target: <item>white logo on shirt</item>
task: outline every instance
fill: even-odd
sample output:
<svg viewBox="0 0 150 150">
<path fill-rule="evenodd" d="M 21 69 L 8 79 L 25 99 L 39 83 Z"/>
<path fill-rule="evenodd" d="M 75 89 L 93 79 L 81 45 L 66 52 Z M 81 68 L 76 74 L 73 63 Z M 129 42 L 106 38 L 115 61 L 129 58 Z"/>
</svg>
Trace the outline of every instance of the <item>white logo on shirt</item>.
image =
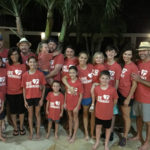
<svg viewBox="0 0 150 150">
<path fill-rule="evenodd" d="M 141 72 L 141 78 L 145 80 L 147 79 L 146 74 L 147 76 L 148 70 L 146 70 L 142 69 Z"/>
<path fill-rule="evenodd" d="M 108 95 L 103 94 L 105 95 L 101 96 L 98 96 L 98 97 L 97 101 L 103 103 L 109 103 L 111 101 L 109 100 L 110 96 Z"/>
<path fill-rule="evenodd" d="M 115 72 L 116 71 L 109 70 L 110 76 L 111 76 L 110 80 L 114 80 Z"/>
<path fill-rule="evenodd" d="M 16 69 L 15 72 L 16 75 L 21 75 L 22 71 L 23 70 L 20 70 Z"/>
<path fill-rule="evenodd" d="M 12 78 L 21 79 L 22 70 L 20 70 L 16 69 L 16 71 L 15 69 L 13 74 L 13 71 L 7 71 L 7 74 L 9 78 Z"/>
<path fill-rule="evenodd" d="M 50 102 L 50 108 L 59 109 L 60 109 L 60 101 L 56 101 L 54 102 Z"/>
<path fill-rule="evenodd" d="M 26 88 L 39 88 L 40 87 L 39 83 L 39 79 L 32 79 L 32 81 L 26 82 Z"/>
<path fill-rule="evenodd" d="M 122 78 L 124 78 L 125 74 L 125 72 L 129 71 L 125 68 L 123 68 L 121 75 Z"/>
<path fill-rule="evenodd" d="M 35 84 L 39 84 L 39 79 L 34 79 L 31 81 Z"/>
<path fill-rule="evenodd" d="M 93 70 L 93 76 L 98 76 L 99 71 L 100 70 L 97 69 Z"/>
<path fill-rule="evenodd" d="M 74 88 L 74 92 L 76 92 L 72 95 L 77 95 L 78 88 Z M 71 92 L 68 88 L 67 93 L 70 94 L 71 94 Z"/>
<path fill-rule="evenodd" d="M 0 77 L 0 86 L 5 86 L 6 85 L 6 81 L 5 83 L 6 80 L 6 77 Z"/>
</svg>

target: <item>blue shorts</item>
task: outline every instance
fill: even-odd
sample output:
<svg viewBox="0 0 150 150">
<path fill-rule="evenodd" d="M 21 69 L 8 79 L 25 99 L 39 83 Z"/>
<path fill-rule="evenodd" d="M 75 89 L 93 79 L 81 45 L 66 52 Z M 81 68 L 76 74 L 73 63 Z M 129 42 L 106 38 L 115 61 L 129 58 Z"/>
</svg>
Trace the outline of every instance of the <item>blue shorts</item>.
<svg viewBox="0 0 150 150">
<path fill-rule="evenodd" d="M 49 74 L 49 71 L 42 71 L 40 68 L 39 71 L 41 71 L 44 75 L 45 76 Z"/>
<path fill-rule="evenodd" d="M 119 110 L 117 104 L 116 104 L 113 109 L 113 115 L 115 115 L 119 114 Z"/>
<path fill-rule="evenodd" d="M 0 120 L 3 120 L 5 118 L 5 114 L 3 110 L 0 114 Z"/>
<path fill-rule="evenodd" d="M 81 103 L 83 106 L 87 106 L 91 104 L 92 102 L 92 98 L 83 98 L 81 102 Z"/>
<path fill-rule="evenodd" d="M 53 120 L 50 118 L 48 118 L 48 121 L 51 122 L 59 123 L 61 121 L 59 120 Z"/>
</svg>

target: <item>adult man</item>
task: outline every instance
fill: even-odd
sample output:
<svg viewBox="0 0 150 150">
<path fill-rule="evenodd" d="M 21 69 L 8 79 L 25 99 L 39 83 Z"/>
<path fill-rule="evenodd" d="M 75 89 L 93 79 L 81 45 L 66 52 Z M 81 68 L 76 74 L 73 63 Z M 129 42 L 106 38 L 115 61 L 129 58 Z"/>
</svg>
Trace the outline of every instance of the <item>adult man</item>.
<svg viewBox="0 0 150 150">
<path fill-rule="evenodd" d="M 4 63 L 6 62 L 8 54 L 8 49 L 4 48 L 3 45 L 4 43 L 2 35 L 0 33 L 0 56 L 1 56 Z"/>
<path fill-rule="evenodd" d="M 24 37 L 25 38 L 21 38 L 19 42 L 18 41 L 17 45 L 21 51 L 21 53 L 22 59 L 24 64 L 26 64 L 29 57 L 31 56 L 35 56 L 35 54 L 31 52 L 29 48 L 31 47 L 31 43 Z"/>
<path fill-rule="evenodd" d="M 64 57 L 62 53 L 58 54 L 57 56 L 53 57 L 53 58 L 50 62 L 50 73 L 46 76 L 46 80 L 47 79 L 49 80 L 50 78 L 50 83 L 54 82 L 53 81 L 53 80 L 57 80 L 60 81 L 61 79 L 60 72 L 62 68 L 64 61 Z M 49 52 L 51 53 L 58 50 L 58 43 L 56 39 L 55 38 L 51 38 L 48 40 Z"/>
<path fill-rule="evenodd" d="M 141 42 L 138 49 L 138 53 L 141 60 L 138 63 L 139 75 L 135 74 L 132 75 L 133 79 L 138 82 L 137 88 L 135 94 L 135 103 L 133 107 L 134 112 L 137 118 L 136 122 L 137 124 L 137 136 L 131 139 L 136 140 L 140 140 L 142 144 L 142 146 L 138 149 L 141 150 L 148 150 L 150 147 L 150 143 L 149 145 L 150 139 L 150 42 Z M 142 132 L 143 122 L 145 122 L 147 127 L 146 134 L 146 140 L 144 141 L 142 136 Z"/>
</svg>

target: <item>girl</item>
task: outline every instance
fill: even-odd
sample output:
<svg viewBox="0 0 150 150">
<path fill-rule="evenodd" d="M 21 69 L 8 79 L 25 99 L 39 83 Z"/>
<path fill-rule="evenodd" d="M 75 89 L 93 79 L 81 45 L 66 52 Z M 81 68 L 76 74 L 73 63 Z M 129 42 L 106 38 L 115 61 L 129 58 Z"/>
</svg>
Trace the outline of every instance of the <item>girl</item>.
<svg viewBox="0 0 150 150">
<path fill-rule="evenodd" d="M 7 98 L 9 106 L 11 117 L 13 124 L 14 129 L 13 134 L 15 136 L 19 135 L 18 127 L 17 126 L 17 122 L 16 118 L 17 114 L 19 114 L 20 126 L 20 135 L 24 135 L 26 133 L 24 127 L 23 128 L 24 120 L 24 114 L 25 110 L 23 96 L 23 90 L 21 86 L 21 82 L 23 73 L 26 71 L 26 67 L 25 64 L 22 64 L 22 58 L 20 52 L 20 50 L 16 47 L 12 48 L 11 48 L 8 53 L 8 64 L 6 64 L 7 76 Z"/>
<path fill-rule="evenodd" d="M 69 73 L 69 67 L 72 66 L 76 66 L 78 64 L 78 60 L 75 56 L 75 51 L 72 46 L 67 46 L 66 50 L 65 51 L 65 56 L 64 63 L 62 69 L 62 78 L 67 75 L 68 77 Z"/>
<path fill-rule="evenodd" d="M 4 103 L 6 92 L 6 69 L 4 68 L 3 67 L 2 57 L 0 55 L 0 140 L 5 141 L 6 139 L 2 137 L 2 122 L 3 122 L 5 117 L 4 110 Z"/>
<path fill-rule="evenodd" d="M 81 83 L 79 79 L 77 77 L 77 68 L 75 66 L 71 66 L 69 69 L 69 73 L 70 79 L 67 80 L 67 81 L 70 86 L 74 87 L 74 88 L 76 92 L 77 93 L 71 94 L 71 93 L 69 89 L 68 88 L 66 89 L 65 98 L 65 102 L 68 113 L 69 119 L 69 135 L 68 139 L 70 143 L 74 142 L 75 140 L 76 135 L 79 124 L 78 116 L 78 112 L 80 108 L 80 104 L 82 99 L 83 92 L 83 88 Z M 74 123 L 74 132 L 72 136 L 73 125 Z"/>
<path fill-rule="evenodd" d="M 37 62 L 35 57 L 34 56 L 30 56 L 28 60 L 29 70 L 23 74 L 22 81 L 23 92 L 24 100 L 24 104 L 28 111 L 28 119 L 30 132 L 29 139 L 31 140 L 33 136 L 33 107 L 35 107 L 35 114 L 37 121 L 37 126 L 36 124 L 37 129 L 36 134 L 36 138 L 39 139 L 40 137 L 40 124 L 41 120 L 40 113 L 40 109 L 43 104 L 44 95 L 45 91 L 45 86 L 46 82 L 43 73 L 37 70 Z"/>
<path fill-rule="evenodd" d="M 48 114 L 48 131 L 46 137 L 47 138 L 49 138 L 50 134 L 50 131 L 52 126 L 52 122 L 55 122 L 55 139 L 58 139 L 58 124 L 61 116 L 62 118 L 63 114 L 63 111 L 64 97 L 62 93 L 60 91 L 60 82 L 55 80 L 56 81 L 53 81 L 52 85 L 52 89 L 53 91 L 48 93 L 47 99 L 46 112 L 47 116 Z"/>
<path fill-rule="evenodd" d="M 88 113 L 89 107 L 92 101 L 91 95 L 90 91 L 92 86 L 92 76 L 93 66 L 91 64 L 87 64 L 88 58 L 88 54 L 85 52 L 80 52 L 79 55 L 78 60 L 79 58 L 79 65 L 77 67 L 78 71 L 78 75 L 80 80 L 83 85 L 84 90 L 83 97 L 81 104 L 83 105 L 83 119 L 85 134 L 85 139 L 87 140 L 89 139 L 88 126 Z M 75 93 L 75 91 L 74 87 L 70 86 L 67 81 L 63 79 L 63 82 L 71 92 L 71 93 Z M 91 136 L 93 136 L 92 133 L 92 129 L 94 122 L 94 114 L 92 111 L 91 116 Z"/>
<path fill-rule="evenodd" d="M 119 91 L 119 98 L 118 103 L 120 106 L 122 112 L 122 116 L 124 121 L 124 131 L 123 136 L 120 140 L 119 145 L 121 146 L 125 146 L 126 144 L 127 137 L 130 129 L 131 123 L 130 115 L 131 109 L 132 104 L 133 106 L 133 97 L 135 90 L 137 86 L 137 85 L 136 81 L 132 80 L 132 76 L 131 78 L 132 73 L 138 74 L 138 70 L 137 66 L 133 63 L 133 52 L 131 48 L 125 48 L 121 54 L 120 58 L 120 62 L 122 67 L 122 71 L 120 79 L 118 91 Z"/>
<path fill-rule="evenodd" d="M 52 52 L 54 53 L 49 53 L 49 48 L 47 43 L 43 41 L 44 42 L 40 42 L 37 49 L 38 57 L 38 68 L 43 72 L 45 76 L 49 73 L 50 67 L 50 61 L 54 55 L 55 56 L 57 55 L 61 52 L 60 51 Z"/>
</svg>

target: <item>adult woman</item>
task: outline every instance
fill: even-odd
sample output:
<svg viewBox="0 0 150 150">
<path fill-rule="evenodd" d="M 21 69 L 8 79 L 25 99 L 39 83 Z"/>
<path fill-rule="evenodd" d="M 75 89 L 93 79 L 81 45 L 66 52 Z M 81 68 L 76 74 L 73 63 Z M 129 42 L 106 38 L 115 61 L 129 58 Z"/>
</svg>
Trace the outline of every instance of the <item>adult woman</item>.
<svg viewBox="0 0 150 150">
<path fill-rule="evenodd" d="M 137 84 L 134 80 L 133 81 L 131 76 L 133 72 L 134 73 L 138 74 L 138 69 L 137 67 L 132 60 L 133 58 L 133 52 L 131 48 L 125 48 L 121 54 L 120 61 L 122 67 L 122 71 L 121 75 L 118 89 L 119 93 L 119 98 L 118 103 L 120 106 L 122 112 L 122 116 L 124 121 L 124 131 L 123 136 L 120 141 L 119 144 L 121 146 L 125 146 L 129 130 L 130 130 L 131 122 L 130 115 L 131 107 L 133 104 L 133 97 L 135 90 L 137 86 Z"/>
<path fill-rule="evenodd" d="M 24 112 L 25 110 L 23 96 L 23 90 L 21 86 L 22 74 L 26 71 L 26 67 L 25 64 L 22 64 L 22 59 L 20 54 L 20 50 L 18 48 L 14 47 L 15 48 L 11 48 L 8 53 L 8 64 L 6 64 L 7 76 L 7 99 L 9 106 L 14 129 L 13 134 L 15 136 L 19 135 L 19 131 L 18 131 L 16 118 L 17 114 L 19 115 L 20 125 L 20 135 L 24 135 L 25 133 L 25 129 L 23 128 L 24 118 Z"/>
</svg>

